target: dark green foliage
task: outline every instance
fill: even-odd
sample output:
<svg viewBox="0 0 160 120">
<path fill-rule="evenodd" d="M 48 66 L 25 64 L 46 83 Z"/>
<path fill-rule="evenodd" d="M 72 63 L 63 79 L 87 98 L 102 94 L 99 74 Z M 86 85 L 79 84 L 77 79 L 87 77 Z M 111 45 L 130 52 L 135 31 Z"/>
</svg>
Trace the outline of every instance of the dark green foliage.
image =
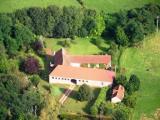
<svg viewBox="0 0 160 120">
<path fill-rule="evenodd" d="M 125 105 L 131 108 L 135 108 L 137 99 L 136 95 L 130 95 L 129 97 L 129 95 L 125 97 L 123 101 Z"/>
<path fill-rule="evenodd" d="M 30 79 L 33 85 L 35 85 L 37 87 L 41 79 L 38 75 L 34 75 L 30 77 Z"/>
<path fill-rule="evenodd" d="M 129 37 L 129 42 L 132 44 L 136 43 L 143 40 L 144 36 L 144 30 L 142 24 L 139 22 L 138 22 L 131 20 L 128 24 L 125 30 L 127 34 Z"/>
<path fill-rule="evenodd" d="M 128 118 L 129 118 L 127 114 L 124 110 L 120 109 L 118 109 L 114 111 L 113 114 L 113 120 L 128 120 Z"/>
<path fill-rule="evenodd" d="M 90 109 L 90 113 L 93 115 L 97 115 L 100 111 L 101 104 L 105 101 L 106 101 L 106 94 L 108 90 L 108 87 L 104 87 L 102 88 L 101 89 L 101 90 L 95 102 Z"/>
<path fill-rule="evenodd" d="M 126 86 L 126 91 L 127 89 L 128 94 L 132 94 L 134 92 L 139 90 L 140 86 L 140 82 L 139 78 L 135 75 L 133 75 L 135 74 L 131 75 L 129 81 Z"/>
<path fill-rule="evenodd" d="M 21 24 L 16 24 L 13 28 L 13 33 L 12 34 L 14 38 L 15 38 L 17 42 L 17 46 L 22 49 L 23 48 L 25 50 L 24 48 L 28 48 L 28 47 L 34 40 L 34 35 L 33 34 L 28 28 Z"/>
<path fill-rule="evenodd" d="M 75 36 L 86 37 L 84 36 L 94 35 L 99 36 L 103 32 L 105 25 L 104 20 L 101 14 L 100 14 L 94 10 L 84 9 L 82 9 L 74 7 L 66 7 L 60 8 L 56 6 L 50 6 L 46 8 L 40 8 L 36 7 L 27 9 L 17 10 L 13 16 L 14 21 L 18 21 L 25 26 L 32 30 L 35 34 L 39 35 L 43 35 L 48 37 L 62 37 L 66 38 Z"/>
<path fill-rule="evenodd" d="M 33 7 L 35 8 L 29 8 L 27 11 L 29 17 L 31 18 L 32 22 L 32 24 L 31 22 L 33 32 L 38 35 L 45 35 L 46 34 L 45 27 L 45 13 L 43 9 L 44 8 Z"/>
<path fill-rule="evenodd" d="M 80 87 L 77 94 L 77 99 L 81 101 L 87 101 L 85 100 L 89 101 L 93 99 L 93 92 L 89 86 L 85 84 L 84 84 L 81 86 Z"/>
<path fill-rule="evenodd" d="M 9 37 L 7 37 L 4 42 L 5 44 L 6 50 L 7 48 L 7 53 L 10 55 L 16 55 L 17 51 L 19 47 L 18 47 L 16 39 Z"/>
<path fill-rule="evenodd" d="M 119 45 L 127 46 L 134 45 L 137 43 L 138 43 L 143 40 L 145 36 L 155 32 L 156 28 L 156 18 L 160 13 L 160 9 L 159 5 L 151 4 L 149 4 L 141 8 L 134 9 L 127 11 L 121 11 L 118 13 L 113 14 L 109 14 L 105 15 L 106 30 L 105 31 L 103 35 L 103 36 L 108 37 L 112 37 L 110 38 L 115 39 L 115 42 Z M 126 44 L 127 42 L 128 40 L 128 44 Z M 117 30 L 114 29 L 117 28 Z"/>
<path fill-rule="evenodd" d="M 118 84 L 120 84 L 124 86 L 126 86 L 127 82 L 127 79 L 125 75 L 119 75 L 116 79 L 116 84 L 120 85 Z"/>
<path fill-rule="evenodd" d="M 124 29 L 122 27 L 118 26 L 116 30 L 116 43 L 119 45 L 126 46 L 128 43 L 128 37 L 125 33 Z"/>
<path fill-rule="evenodd" d="M 56 27 L 55 28 L 54 35 L 57 37 L 67 37 L 68 35 L 69 27 L 67 23 L 63 21 L 59 23 L 58 23 Z"/>
<path fill-rule="evenodd" d="M 8 61 L 5 55 L 0 55 L 0 73 L 7 73 L 9 70 L 9 66 Z"/>
<path fill-rule="evenodd" d="M 38 91 L 31 89 L 31 88 L 27 90 L 23 91 L 21 88 L 21 86 L 19 80 L 16 76 L 12 75 L 0 74 L 0 92 L 1 90 L 0 99 L 1 97 L 0 102 L 1 103 L 0 110 L 0 117 L 2 120 L 9 119 L 13 120 L 23 118 L 24 120 L 31 119 L 31 118 L 35 120 L 40 111 L 42 106 L 43 100 Z"/>
<path fill-rule="evenodd" d="M 12 20 L 12 19 L 5 14 L 0 14 L 0 32 L 2 32 L 2 35 L 5 40 L 5 37 L 10 35 L 11 34 Z"/>
</svg>

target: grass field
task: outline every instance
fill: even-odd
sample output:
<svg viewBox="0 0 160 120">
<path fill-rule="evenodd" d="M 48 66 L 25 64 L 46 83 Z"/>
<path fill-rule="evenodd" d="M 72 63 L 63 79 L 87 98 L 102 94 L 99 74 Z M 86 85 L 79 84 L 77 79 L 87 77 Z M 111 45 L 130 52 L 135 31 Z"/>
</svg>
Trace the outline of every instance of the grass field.
<svg viewBox="0 0 160 120">
<path fill-rule="evenodd" d="M 106 44 L 104 40 L 100 38 L 102 41 L 102 43 L 101 48 L 99 48 L 90 41 L 93 39 L 89 38 L 77 38 L 73 41 L 75 41 L 75 43 L 71 43 L 69 48 L 66 48 L 69 53 L 74 54 L 79 54 L 83 55 L 90 54 L 98 54 L 102 52 L 103 52 L 104 48 L 106 49 L 110 47 L 109 46 L 107 43 Z M 48 38 L 48 39 L 46 38 L 45 40 L 47 48 L 50 48 L 55 51 L 59 50 L 59 49 L 63 47 L 57 43 L 61 42 L 59 41 L 63 41 L 66 39 L 60 39 Z"/>
<path fill-rule="evenodd" d="M 140 78 L 141 82 L 141 87 L 140 92 L 138 97 L 138 101 L 135 109 L 134 116 L 134 120 L 138 120 L 140 116 L 141 116 L 144 114 L 150 115 L 157 109 L 155 108 L 160 108 L 160 34 L 155 35 L 157 36 L 153 36 L 148 39 L 150 40 L 146 40 L 140 48 L 129 48 L 125 50 L 121 58 L 121 67 L 124 67 L 128 76 L 133 73 L 137 75 Z"/>
<path fill-rule="evenodd" d="M 67 113 L 65 112 L 72 113 L 80 113 L 84 114 L 89 113 L 90 106 L 93 104 L 94 100 L 91 102 L 85 101 L 83 102 L 77 101 L 76 94 L 77 96 L 77 92 L 79 88 L 80 87 L 76 86 L 72 93 L 70 95 L 67 99 L 64 104 L 61 108 L 60 111 L 63 113 Z M 96 99 L 99 93 L 100 89 L 98 88 L 92 88 L 94 95 L 94 99 Z"/>
<path fill-rule="evenodd" d="M 41 7 L 45 7 L 51 5 L 57 5 L 61 7 L 64 6 L 73 6 L 80 7 L 80 4 L 76 1 L 78 0 L 0 0 L 0 12 L 11 12 L 16 10 L 17 9 L 26 8 L 36 6 Z M 86 8 L 90 8 L 100 10 L 104 10 L 108 12 L 114 12 L 118 11 L 122 9 L 129 9 L 137 7 L 139 7 L 143 6 L 143 5 L 151 2 L 154 3 L 160 3 L 160 1 L 158 0 L 98 0 L 98 3 L 97 0 L 84 0 L 84 4 Z"/>
</svg>

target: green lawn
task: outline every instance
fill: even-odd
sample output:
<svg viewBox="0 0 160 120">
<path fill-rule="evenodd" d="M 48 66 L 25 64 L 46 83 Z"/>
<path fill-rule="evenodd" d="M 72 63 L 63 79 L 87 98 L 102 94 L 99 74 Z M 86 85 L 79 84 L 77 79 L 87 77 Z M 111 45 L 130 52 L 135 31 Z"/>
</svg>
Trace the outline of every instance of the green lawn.
<svg viewBox="0 0 160 120">
<path fill-rule="evenodd" d="M 128 76 L 133 73 L 136 74 L 137 74 L 141 81 L 141 87 L 137 103 L 134 114 L 134 120 L 138 120 L 141 115 L 144 114 L 150 115 L 157 109 L 155 108 L 160 108 L 160 33 L 155 36 L 150 37 L 148 40 L 146 39 L 142 46 L 139 48 L 130 48 L 126 49 L 122 55 L 121 60 L 119 61 L 121 61 L 120 65 L 126 69 L 126 73 Z"/>
<path fill-rule="evenodd" d="M 106 44 L 104 40 L 100 38 L 102 42 L 101 48 L 99 48 L 91 42 L 91 38 L 77 38 L 73 41 L 75 41 L 75 43 L 70 43 L 70 47 L 68 48 L 66 48 L 69 53 L 74 54 L 86 55 L 87 54 L 98 54 L 102 52 L 103 52 L 104 48 L 106 49 L 110 47 L 109 46 L 107 43 Z M 62 46 L 58 44 L 60 40 L 61 41 L 63 41 L 66 39 L 60 39 L 50 38 L 46 38 L 45 40 L 47 48 L 50 48 L 55 51 L 60 50 L 58 49 L 62 48 Z"/>
<path fill-rule="evenodd" d="M 17 9 L 19 9 L 29 7 L 37 6 L 41 7 L 45 7 L 50 5 L 67 6 L 73 6 L 80 7 L 80 4 L 76 1 L 78 0 L 0 0 L 0 12 L 11 12 Z M 118 11 L 122 9 L 129 9 L 137 7 L 141 7 L 143 5 L 151 2 L 154 3 L 160 3 L 160 1 L 158 0 L 97 0 L 84 0 L 84 3 L 85 7 L 100 10 L 104 10 L 108 12 L 113 12 Z"/>
<path fill-rule="evenodd" d="M 64 104 L 61 108 L 60 111 L 63 113 L 67 113 L 65 112 L 70 113 L 80 113 L 84 114 L 89 113 L 90 106 L 93 104 L 94 100 L 91 102 L 84 101 L 84 102 L 77 101 L 76 94 L 77 96 L 77 92 L 79 88 L 80 87 L 76 86 L 70 95 L 67 99 Z M 92 89 L 94 93 L 94 99 L 97 98 L 98 94 L 99 94 L 99 90 L 101 89 L 97 88 L 92 88 Z"/>
<path fill-rule="evenodd" d="M 151 3 L 160 3 L 160 1 L 158 0 L 98 0 L 98 3 L 97 0 L 84 0 L 87 7 L 88 8 L 90 8 L 100 10 L 104 10 L 108 12 L 108 13 L 117 12 L 117 11 L 127 9 L 125 10 L 130 9 L 140 7 L 146 4 Z"/>
</svg>

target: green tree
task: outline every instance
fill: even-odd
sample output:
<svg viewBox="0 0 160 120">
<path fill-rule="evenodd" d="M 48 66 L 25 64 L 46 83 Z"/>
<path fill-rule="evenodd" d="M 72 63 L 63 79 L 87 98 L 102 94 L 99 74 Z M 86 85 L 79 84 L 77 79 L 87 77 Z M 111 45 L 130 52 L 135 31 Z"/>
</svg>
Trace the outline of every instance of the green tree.
<svg viewBox="0 0 160 120">
<path fill-rule="evenodd" d="M 35 85 L 37 87 L 41 79 L 39 76 L 40 75 L 32 75 L 30 78 L 31 81 L 33 85 Z"/>
<path fill-rule="evenodd" d="M 113 120 L 128 120 L 129 117 L 126 112 L 122 109 L 118 109 L 114 111 L 112 116 L 113 118 Z"/>
<path fill-rule="evenodd" d="M 28 28 L 23 25 L 18 23 L 19 24 L 16 24 L 13 28 L 13 37 L 16 39 L 18 47 L 21 48 L 25 49 L 24 50 L 30 46 L 30 45 L 34 40 L 35 39 L 33 34 Z"/>
<path fill-rule="evenodd" d="M 137 102 L 137 98 L 135 94 L 131 95 L 127 95 L 129 96 L 125 97 L 123 101 L 125 105 L 131 108 L 135 108 L 136 102 Z"/>
<path fill-rule="evenodd" d="M 7 73 L 9 70 L 9 66 L 8 61 L 5 55 L 0 55 L 0 73 Z"/>
<path fill-rule="evenodd" d="M 84 84 L 81 86 L 80 87 L 77 94 L 77 99 L 81 101 L 89 100 L 93 99 L 93 93 L 91 89 L 88 85 Z"/>
<path fill-rule="evenodd" d="M 7 48 L 7 53 L 10 55 L 16 55 L 17 51 L 19 47 L 18 47 L 16 39 L 15 39 L 11 37 L 7 37 L 4 42 L 5 44 L 6 50 Z"/>
<path fill-rule="evenodd" d="M 28 14 L 31 19 L 32 22 L 31 23 L 33 30 L 34 33 L 38 35 L 45 35 L 46 33 L 45 26 L 46 28 L 45 23 L 45 18 L 46 20 L 45 15 L 45 13 L 43 8 L 35 7 L 31 8 L 30 7 L 27 11 Z"/>
<path fill-rule="evenodd" d="M 121 74 L 122 75 L 119 75 L 116 79 L 116 84 L 120 84 L 124 86 L 126 86 L 127 82 L 127 77 L 126 76 Z"/>
<path fill-rule="evenodd" d="M 132 44 L 136 43 L 143 40 L 144 36 L 144 30 L 142 24 L 139 22 L 134 21 L 136 20 L 133 20 L 129 21 L 129 22 L 125 30 L 129 39 L 129 42 Z"/>
<path fill-rule="evenodd" d="M 125 33 L 124 29 L 122 27 L 118 26 L 116 30 L 116 43 L 119 45 L 126 46 L 128 43 L 128 38 L 126 34 Z"/>
<path fill-rule="evenodd" d="M 4 33 L 3 34 L 3 38 L 4 38 L 8 37 L 11 33 L 12 24 L 12 20 L 10 16 L 9 18 L 6 14 L 0 14 L 0 32 Z"/>
<path fill-rule="evenodd" d="M 139 90 L 140 86 L 140 80 L 136 75 L 132 74 L 130 77 L 129 81 L 126 86 L 126 91 L 127 89 L 128 94 L 132 94 L 134 92 Z"/>
</svg>

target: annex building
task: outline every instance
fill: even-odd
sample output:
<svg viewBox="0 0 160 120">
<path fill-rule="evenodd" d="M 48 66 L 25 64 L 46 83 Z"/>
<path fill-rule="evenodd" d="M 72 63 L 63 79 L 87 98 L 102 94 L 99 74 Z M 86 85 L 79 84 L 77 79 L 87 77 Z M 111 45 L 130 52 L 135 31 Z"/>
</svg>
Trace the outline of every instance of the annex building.
<svg viewBox="0 0 160 120">
<path fill-rule="evenodd" d="M 52 50 L 47 50 L 49 55 L 51 55 L 53 56 L 53 60 L 50 64 L 51 67 L 53 68 L 50 74 L 49 75 L 49 83 L 67 84 L 71 84 L 79 85 L 86 84 L 90 86 L 101 87 L 113 85 L 112 84 L 115 77 L 115 72 L 114 72 L 108 69 L 111 67 L 111 56 L 109 55 L 72 55 L 68 54 L 63 48 L 56 52 L 53 52 L 53 55 L 51 51 Z M 100 67 L 103 65 L 103 68 Z"/>
</svg>

